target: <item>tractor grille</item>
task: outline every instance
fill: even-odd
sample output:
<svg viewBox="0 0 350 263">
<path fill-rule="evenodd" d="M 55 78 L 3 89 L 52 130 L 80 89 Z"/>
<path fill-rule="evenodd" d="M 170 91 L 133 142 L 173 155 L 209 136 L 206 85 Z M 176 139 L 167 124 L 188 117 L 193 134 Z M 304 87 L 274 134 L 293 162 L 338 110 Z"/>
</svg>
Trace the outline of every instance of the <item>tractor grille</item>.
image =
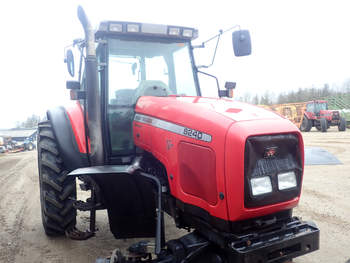
<svg viewBox="0 0 350 263">
<path fill-rule="evenodd" d="M 292 199 L 299 195 L 301 182 L 302 170 L 302 165 L 298 137 L 293 134 L 285 134 L 281 135 L 269 135 L 249 137 L 246 142 L 245 149 L 245 207 L 255 207 L 278 203 Z M 272 187 L 272 192 L 263 195 L 253 196 L 250 183 L 252 178 L 264 177 L 265 176 L 270 176 Z M 291 189 L 281 190 L 278 189 L 278 180 L 277 175 L 284 172 L 288 172 L 293 170 L 296 176 L 297 187 Z"/>
</svg>

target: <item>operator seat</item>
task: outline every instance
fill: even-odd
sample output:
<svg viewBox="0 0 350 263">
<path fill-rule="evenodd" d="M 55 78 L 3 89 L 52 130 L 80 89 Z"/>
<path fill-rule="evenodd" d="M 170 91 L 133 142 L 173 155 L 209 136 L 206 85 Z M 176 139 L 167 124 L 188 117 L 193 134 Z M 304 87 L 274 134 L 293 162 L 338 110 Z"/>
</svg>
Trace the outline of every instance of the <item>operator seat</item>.
<svg viewBox="0 0 350 263">
<path fill-rule="evenodd" d="M 171 94 L 171 92 L 169 88 L 163 81 L 157 80 L 144 80 L 140 82 L 140 83 L 136 90 L 135 89 L 134 101 L 136 104 L 137 99 L 142 96 L 154 96 L 163 97 L 167 96 Z"/>
</svg>

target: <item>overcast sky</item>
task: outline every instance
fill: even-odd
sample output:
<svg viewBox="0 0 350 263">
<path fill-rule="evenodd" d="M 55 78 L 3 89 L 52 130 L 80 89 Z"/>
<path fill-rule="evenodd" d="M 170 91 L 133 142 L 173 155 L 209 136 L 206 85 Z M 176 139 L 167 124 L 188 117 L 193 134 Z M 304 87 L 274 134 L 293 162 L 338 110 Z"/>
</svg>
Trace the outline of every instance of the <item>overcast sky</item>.
<svg viewBox="0 0 350 263">
<path fill-rule="evenodd" d="M 241 95 L 248 91 L 253 95 L 267 90 L 277 93 L 301 87 L 321 86 L 325 83 L 341 83 L 350 77 L 350 14 L 350 1 L 296 1 L 263 1 L 259 0 L 253 1 L 187 1 L 157 1 L 153 0 L 143 1 L 86 1 L 62 0 L 58 1 L 1 1 L 0 8 L 1 55 L 0 72 L 1 81 L 0 108 L 0 128 L 13 127 L 17 121 L 22 121 L 32 114 L 44 114 L 46 109 L 66 103 L 69 95 L 65 88 L 66 66 L 63 62 L 64 54 L 64 47 L 69 45 L 74 38 L 83 37 L 83 31 L 75 13 L 79 3 L 83 6 L 95 27 L 102 20 L 119 20 L 178 25 L 194 27 L 199 30 L 199 43 L 217 33 L 219 29 L 225 29 L 239 23 L 243 29 L 249 29 L 251 33 L 253 52 L 251 56 L 237 59 L 233 55 L 230 33 L 222 38 L 215 64 L 208 72 L 215 73 L 223 84 L 225 80 L 237 82 L 236 94 Z M 199 65 L 211 61 L 210 45 L 207 50 L 201 51 L 196 59 Z M 204 94 L 210 94 L 207 86 Z M 211 87 L 212 92 L 217 87 Z"/>
</svg>

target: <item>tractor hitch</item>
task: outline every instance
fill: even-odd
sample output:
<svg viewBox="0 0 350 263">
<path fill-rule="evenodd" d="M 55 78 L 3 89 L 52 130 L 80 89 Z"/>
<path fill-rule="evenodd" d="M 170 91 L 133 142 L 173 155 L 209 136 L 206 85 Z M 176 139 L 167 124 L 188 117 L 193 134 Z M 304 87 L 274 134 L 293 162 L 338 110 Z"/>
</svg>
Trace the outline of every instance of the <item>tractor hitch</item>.
<svg viewBox="0 0 350 263">
<path fill-rule="evenodd" d="M 241 263 L 252 262 L 283 262 L 319 249 L 319 230 L 313 222 L 305 222 L 301 221 L 297 218 L 292 218 L 291 221 L 285 224 L 281 227 L 271 231 L 265 232 L 261 231 L 261 233 L 257 232 L 237 237 L 237 239 L 231 242 L 230 246 L 231 250 L 229 262 Z"/>
<path fill-rule="evenodd" d="M 127 250 L 127 252 L 124 256 L 119 249 L 115 249 L 110 257 L 106 258 L 99 258 L 94 262 L 99 263 L 174 263 L 181 263 L 190 262 L 194 262 L 213 263 L 220 263 L 224 261 L 212 261 L 213 255 L 218 256 L 209 249 L 210 243 L 195 231 L 178 239 L 168 241 L 166 245 L 166 249 L 162 249 L 161 253 L 157 254 L 155 258 L 152 259 L 152 251 L 156 244 L 145 241 L 141 241 L 132 245 Z"/>
<path fill-rule="evenodd" d="M 96 263 L 140 263 L 144 262 L 155 263 L 182 263 L 186 262 L 199 263 L 220 263 L 224 262 L 245 263 L 262 263 L 285 262 L 294 258 L 314 251 L 319 248 L 319 230 L 314 223 L 301 221 L 297 218 L 291 218 L 289 222 L 281 224 L 277 224 L 269 230 L 265 228 L 254 232 L 238 235 L 223 233 L 223 239 L 227 243 L 223 246 L 210 240 L 197 230 L 176 240 L 171 240 L 167 242 L 164 249 L 153 259 L 151 252 L 148 248 L 150 243 L 144 241 L 132 245 L 128 250 L 128 254 L 124 255 L 118 250 L 114 251 L 111 257 L 104 259 L 97 259 Z"/>
</svg>

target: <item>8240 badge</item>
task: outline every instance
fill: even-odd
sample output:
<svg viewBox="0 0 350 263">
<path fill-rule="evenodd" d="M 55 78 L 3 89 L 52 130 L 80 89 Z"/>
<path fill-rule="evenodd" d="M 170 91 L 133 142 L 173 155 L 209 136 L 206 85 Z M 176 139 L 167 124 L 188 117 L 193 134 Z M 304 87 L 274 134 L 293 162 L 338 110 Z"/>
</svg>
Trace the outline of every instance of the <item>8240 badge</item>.
<svg viewBox="0 0 350 263">
<path fill-rule="evenodd" d="M 211 142 L 212 138 L 211 135 L 205 133 L 192 129 L 184 127 L 183 126 L 182 134 L 185 136 L 195 139 L 207 142 Z"/>
<path fill-rule="evenodd" d="M 183 133 L 183 135 L 199 140 L 202 140 L 203 136 L 203 133 L 199 131 L 187 128 L 184 128 Z"/>
</svg>

